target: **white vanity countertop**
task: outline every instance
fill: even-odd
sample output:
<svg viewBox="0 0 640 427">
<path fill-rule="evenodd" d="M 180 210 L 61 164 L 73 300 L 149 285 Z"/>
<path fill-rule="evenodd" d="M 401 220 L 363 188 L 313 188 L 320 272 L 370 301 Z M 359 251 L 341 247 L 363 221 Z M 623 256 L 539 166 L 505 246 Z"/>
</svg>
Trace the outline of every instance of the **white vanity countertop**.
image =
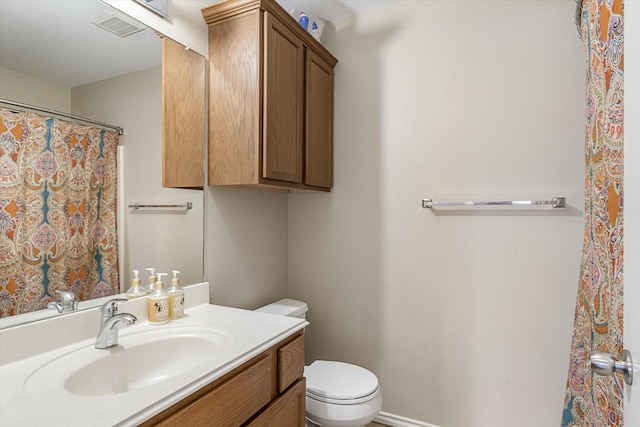
<svg viewBox="0 0 640 427">
<path fill-rule="evenodd" d="M 136 325 L 120 328 L 119 337 L 148 330 L 157 331 L 163 328 L 178 328 L 182 326 L 201 326 L 222 331 L 229 336 L 230 345 L 219 352 L 214 351 L 206 362 L 182 374 L 154 385 L 126 392 L 93 397 L 79 396 L 67 392 L 63 385 L 52 386 L 50 391 L 44 388 L 35 393 L 29 391 L 25 386 L 29 376 L 41 366 L 76 349 L 94 345 L 95 336 L 44 351 L 11 353 L 8 346 L 18 346 L 31 331 L 35 340 L 42 331 L 42 321 L 32 326 L 40 329 L 29 330 L 29 325 L 23 325 L 19 334 L 11 329 L 0 331 L 0 346 L 2 350 L 0 370 L 0 423 L 1 427 L 20 426 L 127 426 L 141 423 L 220 377 L 285 338 L 302 329 L 308 324 L 305 320 L 208 304 L 208 283 L 194 285 L 192 292 L 187 292 L 187 309 L 183 318 L 162 325 L 152 326 L 148 324 L 146 314 L 142 310 L 147 307 L 143 299 L 121 304 L 119 313 L 130 312 L 139 317 Z M 68 319 L 58 326 L 53 323 L 48 326 L 48 336 L 65 336 L 69 323 Z M 89 310 L 84 315 L 76 313 L 75 322 L 94 322 L 96 335 L 98 328 L 95 310 Z M 149 363 L 163 357 L 162 353 L 149 355 Z M 207 301 L 198 305 L 196 300 L 198 292 L 202 298 L 206 293 Z M 94 349 L 97 353 L 111 351 Z M 195 297 L 189 302 L 189 295 Z"/>
</svg>

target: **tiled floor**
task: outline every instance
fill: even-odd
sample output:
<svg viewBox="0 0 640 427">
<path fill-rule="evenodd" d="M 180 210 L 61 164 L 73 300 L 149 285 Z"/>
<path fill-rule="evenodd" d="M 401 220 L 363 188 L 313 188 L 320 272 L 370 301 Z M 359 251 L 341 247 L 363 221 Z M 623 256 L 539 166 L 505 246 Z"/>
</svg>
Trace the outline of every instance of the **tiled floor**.
<svg viewBox="0 0 640 427">
<path fill-rule="evenodd" d="M 385 425 L 373 422 L 371 423 L 364 427 L 386 427 Z"/>
</svg>

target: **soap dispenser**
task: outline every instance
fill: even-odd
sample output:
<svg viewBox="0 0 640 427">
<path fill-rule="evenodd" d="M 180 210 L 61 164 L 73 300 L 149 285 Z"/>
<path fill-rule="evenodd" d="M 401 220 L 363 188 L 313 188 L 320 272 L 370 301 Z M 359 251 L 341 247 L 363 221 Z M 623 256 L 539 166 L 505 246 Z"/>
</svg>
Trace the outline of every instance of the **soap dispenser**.
<svg viewBox="0 0 640 427">
<path fill-rule="evenodd" d="M 166 273 L 158 273 L 158 279 L 155 284 L 153 293 L 150 294 L 148 298 L 149 310 L 148 316 L 150 325 L 158 325 L 166 323 L 169 321 L 169 310 L 168 295 L 163 288 L 162 276 L 166 275 Z"/>
<path fill-rule="evenodd" d="M 172 270 L 173 276 L 168 290 L 169 300 L 169 315 L 170 319 L 178 319 L 184 315 L 184 310 L 185 294 L 184 289 L 180 287 L 179 280 L 177 276 L 180 272 L 176 270 Z"/>
<path fill-rule="evenodd" d="M 132 281 L 132 285 L 126 292 L 126 299 L 132 299 L 140 297 L 147 295 L 146 291 L 141 285 L 141 280 L 138 276 L 139 272 L 138 270 L 133 270 L 134 275 L 134 279 Z"/>
<path fill-rule="evenodd" d="M 153 293 L 155 289 L 155 284 L 157 280 L 157 278 L 155 272 L 155 268 L 145 268 L 145 270 L 149 271 L 150 274 L 148 278 L 148 282 L 146 286 L 145 287 L 146 293 L 149 294 Z"/>
</svg>

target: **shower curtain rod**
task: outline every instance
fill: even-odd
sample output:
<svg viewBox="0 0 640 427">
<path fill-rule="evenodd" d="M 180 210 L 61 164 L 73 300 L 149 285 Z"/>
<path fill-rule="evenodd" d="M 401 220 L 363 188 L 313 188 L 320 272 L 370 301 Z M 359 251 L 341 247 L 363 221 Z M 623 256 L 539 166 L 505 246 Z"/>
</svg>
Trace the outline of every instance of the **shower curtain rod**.
<svg viewBox="0 0 640 427">
<path fill-rule="evenodd" d="M 48 113 L 56 116 L 70 119 L 73 121 L 80 121 L 85 123 L 89 123 L 95 125 L 105 128 L 113 129 L 117 131 L 119 135 L 124 135 L 124 129 L 121 127 L 101 122 L 95 120 L 57 111 L 50 109 L 13 101 L 2 99 L 0 99 L 0 104 L 8 105 L 13 107 L 17 107 L 26 110 L 31 110 L 35 111 Z"/>
</svg>

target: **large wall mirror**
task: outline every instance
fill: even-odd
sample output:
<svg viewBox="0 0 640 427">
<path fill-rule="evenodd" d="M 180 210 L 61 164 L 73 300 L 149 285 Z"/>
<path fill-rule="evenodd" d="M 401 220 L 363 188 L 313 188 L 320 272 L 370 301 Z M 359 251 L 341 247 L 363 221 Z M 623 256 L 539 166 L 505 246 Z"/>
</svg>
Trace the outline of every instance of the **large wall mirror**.
<svg viewBox="0 0 640 427">
<path fill-rule="evenodd" d="M 120 136 L 118 159 L 119 188 L 118 207 L 120 293 L 130 286 L 133 269 L 141 270 L 141 278 L 146 282 L 145 268 L 153 267 L 160 273 L 179 269 L 182 285 L 203 281 L 203 190 L 162 189 L 162 43 L 157 33 L 98 0 L 0 0 L 0 98 L 68 113 L 123 127 L 124 135 Z M 116 21 L 116 33 L 123 26 L 140 27 L 139 31 L 124 37 L 97 26 L 93 21 L 105 17 Z M 192 209 L 134 209 L 127 207 L 136 203 L 156 205 L 190 204 Z M 34 315 L 18 314 L 7 325 L 34 319 Z M 38 313 L 43 316 L 57 314 L 51 309 Z M 5 280 L 0 265 L 0 293 Z"/>
</svg>

